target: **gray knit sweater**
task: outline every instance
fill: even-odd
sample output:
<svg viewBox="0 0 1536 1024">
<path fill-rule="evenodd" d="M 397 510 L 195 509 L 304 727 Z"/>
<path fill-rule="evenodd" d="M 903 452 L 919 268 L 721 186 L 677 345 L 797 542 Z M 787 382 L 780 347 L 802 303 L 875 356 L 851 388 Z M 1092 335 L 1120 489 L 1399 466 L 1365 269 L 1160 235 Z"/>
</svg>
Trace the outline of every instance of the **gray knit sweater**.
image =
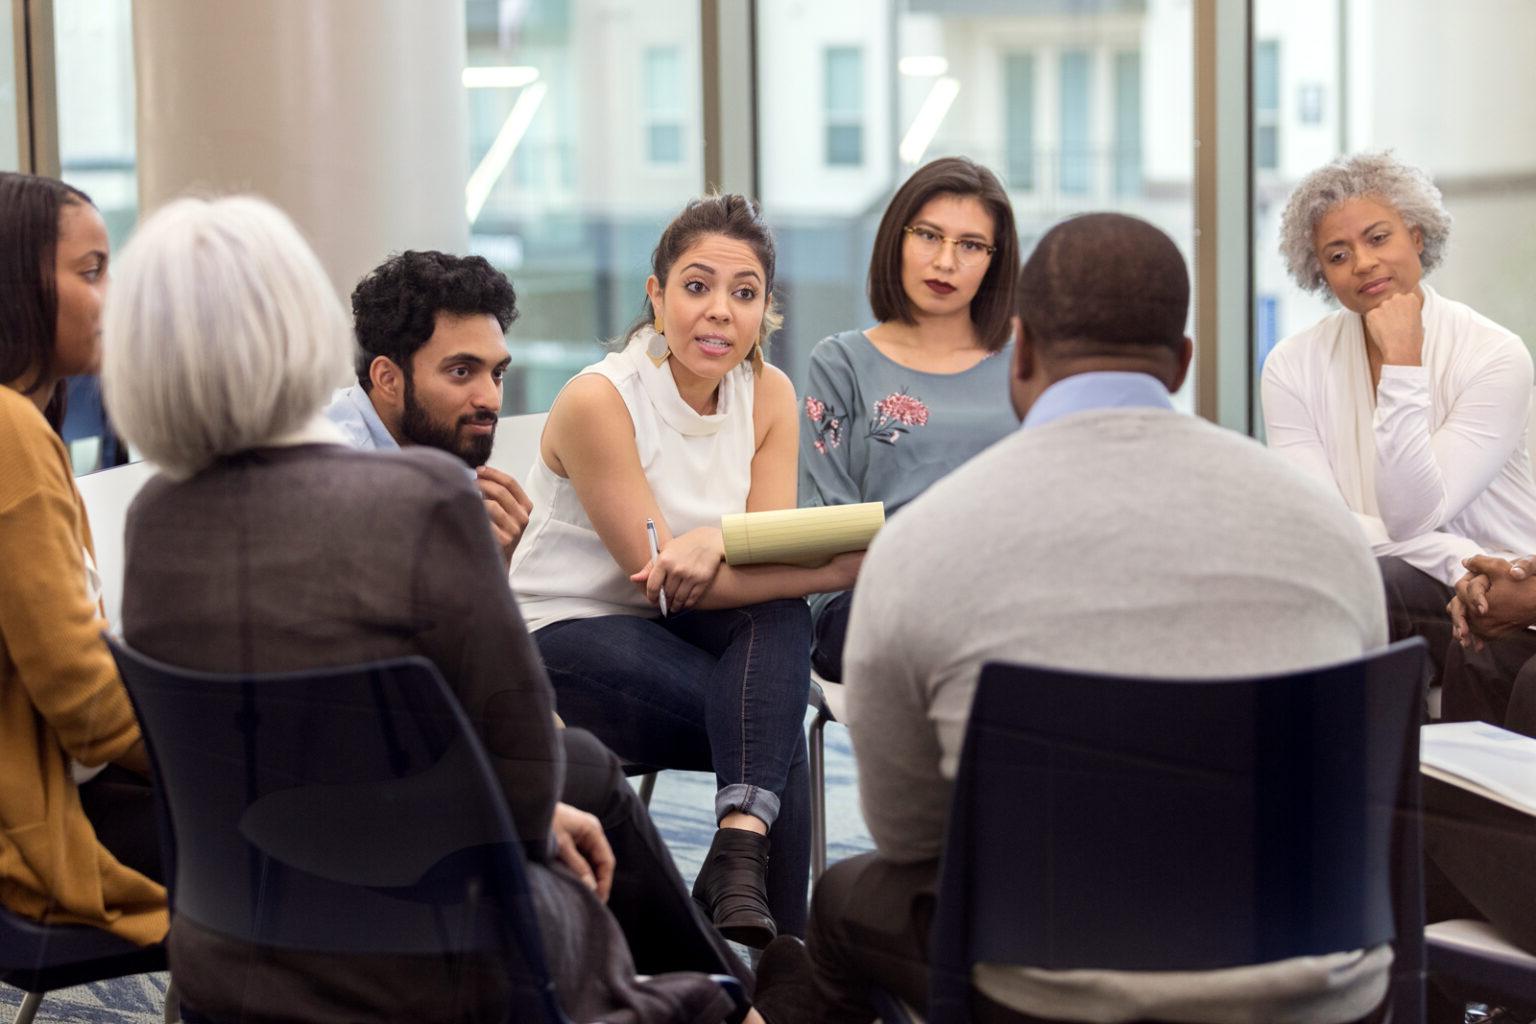
<svg viewBox="0 0 1536 1024">
<path fill-rule="evenodd" d="M 1383 588 L 1366 539 L 1340 500 L 1255 442 L 1202 421 L 1156 408 L 1081 412 L 1009 436 L 933 486 L 888 524 L 873 544 L 858 581 L 845 660 L 849 726 L 857 756 L 864 813 L 881 855 L 911 863 L 939 856 L 951 789 L 980 664 L 996 659 L 1111 673 L 1199 677 L 1274 673 L 1349 659 L 1387 642 Z M 995 998 L 1035 1015 L 1072 1020 L 1270 1021 L 1321 1024 L 1364 1016 L 1384 992 L 1390 951 L 1382 949 L 1195 974 L 978 969 L 976 983 Z"/>
</svg>

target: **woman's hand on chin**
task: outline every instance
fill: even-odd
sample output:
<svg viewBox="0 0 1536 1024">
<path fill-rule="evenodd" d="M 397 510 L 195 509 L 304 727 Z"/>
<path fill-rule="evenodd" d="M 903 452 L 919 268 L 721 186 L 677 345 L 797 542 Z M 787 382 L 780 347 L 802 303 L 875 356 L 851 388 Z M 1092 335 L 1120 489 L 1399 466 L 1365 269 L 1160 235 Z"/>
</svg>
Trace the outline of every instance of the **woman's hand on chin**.
<svg viewBox="0 0 1536 1024">
<path fill-rule="evenodd" d="M 1382 356 L 1383 364 L 1416 366 L 1421 364 L 1424 333 L 1422 314 L 1423 301 L 1415 291 L 1392 295 L 1365 315 L 1365 323 L 1369 337 Z"/>
<path fill-rule="evenodd" d="M 674 538 L 667 543 L 656 560 L 631 576 L 631 580 L 644 589 L 648 602 L 658 604 L 661 590 L 666 589 L 669 613 L 675 614 L 695 606 L 708 590 L 719 570 L 724 558 L 723 536 L 718 528 L 701 527 Z"/>
</svg>

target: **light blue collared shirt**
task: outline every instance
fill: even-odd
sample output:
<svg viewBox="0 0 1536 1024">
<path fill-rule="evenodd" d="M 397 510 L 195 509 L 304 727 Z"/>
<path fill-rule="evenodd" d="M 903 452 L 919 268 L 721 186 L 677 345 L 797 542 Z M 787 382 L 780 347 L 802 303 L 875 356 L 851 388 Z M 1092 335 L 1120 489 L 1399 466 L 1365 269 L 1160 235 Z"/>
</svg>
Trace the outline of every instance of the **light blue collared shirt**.
<svg viewBox="0 0 1536 1024">
<path fill-rule="evenodd" d="M 400 447 L 383 423 L 373 405 L 369 396 L 360 385 L 354 385 L 338 392 L 331 403 L 324 411 L 324 415 L 341 430 L 350 446 L 364 450 L 394 450 Z"/>
<path fill-rule="evenodd" d="M 1072 375 L 1049 386 L 1033 404 L 1021 425 L 1021 429 L 1038 427 L 1075 413 L 1108 408 L 1158 408 L 1172 411 L 1174 407 L 1167 389 L 1160 381 L 1146 373 L 1118 371 L 1096 371 Z"/>
</svg>

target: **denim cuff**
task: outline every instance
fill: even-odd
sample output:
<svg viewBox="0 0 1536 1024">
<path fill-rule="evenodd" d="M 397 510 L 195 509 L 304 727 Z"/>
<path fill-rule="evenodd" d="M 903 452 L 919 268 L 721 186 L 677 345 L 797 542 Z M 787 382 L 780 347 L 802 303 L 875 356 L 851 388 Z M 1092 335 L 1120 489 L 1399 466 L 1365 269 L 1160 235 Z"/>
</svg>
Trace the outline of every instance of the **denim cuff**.
<svg viewBox="0 0 1536 1024">
<path fill-rule="evenodd" d="M 750 814 L 760 819 L 771 829 L 780 809 L 780 797 L 770 791 L 750 784 L 738 783 L 727 785 L 717 791 L 715 806 L 717 823 L 728 814 L 735 812 Z"/>
</svg>

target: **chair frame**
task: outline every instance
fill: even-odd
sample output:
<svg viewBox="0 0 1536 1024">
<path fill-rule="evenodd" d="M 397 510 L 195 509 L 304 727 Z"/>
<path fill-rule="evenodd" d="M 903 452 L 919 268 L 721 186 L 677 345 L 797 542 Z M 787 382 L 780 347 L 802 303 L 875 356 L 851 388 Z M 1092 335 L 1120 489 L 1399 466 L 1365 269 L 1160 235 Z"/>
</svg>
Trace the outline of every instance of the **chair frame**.
<svg viewBox="0 0 1536 1024">
<path fill-rule="evenodd" d="M 75 925 L 53 925 L 34 921 L 0 908 L 0 982 L 23 991 L 24 995 L 12 1024 L 31 1024 L 48 993 L 65 988 L 144 973 L 156 973 L 166 971 L 166 951 L 163 944 L 141 948 L 95 927 Z M 169 1024 L 179 1020 L 178 1004 L 173 987 L 167 990 L 164 1019 Z"/>
</svg>

